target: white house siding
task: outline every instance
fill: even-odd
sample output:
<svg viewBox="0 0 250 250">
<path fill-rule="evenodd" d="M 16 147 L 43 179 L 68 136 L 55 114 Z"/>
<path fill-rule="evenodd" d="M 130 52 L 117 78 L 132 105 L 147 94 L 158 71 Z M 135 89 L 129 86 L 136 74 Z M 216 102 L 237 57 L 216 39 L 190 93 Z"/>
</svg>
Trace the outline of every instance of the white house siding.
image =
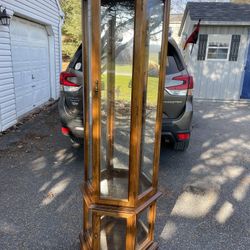
<svg viewBox="0 0 250 250">
<path fill-rule="evenodd" d="M 193 75 L 195 84 L 194 93 L 194 97 L 203 99 L 224 100 L 239 100 L 241 92 L 242 86 L 242 76 L 244 69 L 245 56 L 247 45 L 248 29 L 247 27 L 233 26 L 202 26 L 199 34 L 227 34 L 231 35 L 236 34 L 241 35 L 240 47 L 239 48 L 238 59 L 236 62 L 228 61 L 197 61 L 198 46 L 198 42 L 195 46 L 192 54 L 190 57 L 190 47 L 184 53 L 185 61 L 187 62 L 189 71 Z M 188 33 L 191 33 L 190 27 Z"/>
<path fill-rule="evenodd" d="M 51 91 L 51 97 L 55 99 L 59 98 L 59 75 L 61 68 L 61 30 L 61 24 L 60 9 L 57 0 L 0 0 L 0 5 L 7 8 L 8 12 L 14 15 L 45 26 L 49 35 L 49 39 L 54 42 L 53 46 L 50 50 L 50 80 L 53 85 L 54 90 Z M 0 131 L 3 131 L 17 122 L 15 99 L 12 58 L 11 47 L 10 28 L 8 27 L 0 26 Z"/>
<path fill-rule="evenodd" d="M 12 68 L 11 50 L 9 32 L 9 28 L 2 26 L 0 26 L 0 131 L 16 122 L 15 105 L 15 99 L 14 86 Z"/>
</svg>

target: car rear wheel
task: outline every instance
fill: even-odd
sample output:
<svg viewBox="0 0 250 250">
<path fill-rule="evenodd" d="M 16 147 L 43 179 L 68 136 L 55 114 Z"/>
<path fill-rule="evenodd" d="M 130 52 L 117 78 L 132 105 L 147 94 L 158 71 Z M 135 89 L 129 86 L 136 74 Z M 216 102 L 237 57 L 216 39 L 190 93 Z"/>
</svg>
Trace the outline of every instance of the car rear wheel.
<svg viewBox="0 0 250 250">
<path fill-rule="evenodd" d="M 72 135 L 69 135 L 72 143 L 73 147 L 79 147 L 83 146 L 84 140 L 80 138 L 78 138 Z"/>
<path fill-rule="evenodd" d="M 189 145 L 189 141 L 191 140 L 184 140 L 186 141 L 176 142 L 174 144 L 174 150 L 179 151 L 186 151 Z"/>
</svg>

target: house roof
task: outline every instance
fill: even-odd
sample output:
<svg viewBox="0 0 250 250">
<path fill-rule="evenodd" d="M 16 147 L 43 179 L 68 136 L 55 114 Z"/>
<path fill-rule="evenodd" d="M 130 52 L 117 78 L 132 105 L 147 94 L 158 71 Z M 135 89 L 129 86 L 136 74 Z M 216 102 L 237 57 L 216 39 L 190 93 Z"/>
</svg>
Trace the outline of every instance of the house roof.
<svg viewBox="0 0 250 250">
<path fill-rule="evenodd" d="M 188 2 L 184 13 L 179 33 L 180 36 L 188 13 L 192 21 L 197 21 L 201 18 L 201 25 L 206 24 L 208 25 L 213 23 L 219 25 L 219 24 L 242 25 L 246 25 L 250 26 L 250 4 L 240 4 L 225 2 Z"/>
<path fill-rule="evenodd" d="M 189 12 L 192 21 L 193 20 L 199 20 L 200 18 L 205 21 L 209 21 L 240 22 L 250 22 L 250 4 L 237 4 L 233 3 L 213 2 L 188 2 L 186 6 L 186 10 L 185 11 Z"/>
</svg>

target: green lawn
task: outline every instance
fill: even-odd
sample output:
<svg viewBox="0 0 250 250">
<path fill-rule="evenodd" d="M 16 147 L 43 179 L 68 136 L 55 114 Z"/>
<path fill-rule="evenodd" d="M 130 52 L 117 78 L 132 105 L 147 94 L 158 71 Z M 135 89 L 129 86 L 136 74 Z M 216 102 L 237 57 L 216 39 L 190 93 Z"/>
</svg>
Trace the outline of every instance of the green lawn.
<svg viewBox="0 0 250 250">
<path fill-rule="evenodd" d="M 116 70 L 117 74 L 132 74 L 132 65 L 116 65 Z"/>
<path fill-rule="evenodd" d="M 129 74 L 131 71 L 129 73 L 129 66 L 120 66 L 116 68 L 117 76 L 116 74 L 115 87 L 115 99 L 118 100 L 128 102 L 132 101 L 131 100 L 131 89 L 132 91 L 130 84 L 129 84 L 131 80 L 131 76 L 125 74 Z M 154 105 L 157 103 L 158 79 L 159 78 L 150 77 L 149 76 L 148 81 L 147 104 Z M 105 73 L 102 78 L 102 82 L 104 83 L 104 90 L 102 90 L 102 96 L 105 96 L 105 92 L 107 89 L 107 74 Z"/>
</svg>

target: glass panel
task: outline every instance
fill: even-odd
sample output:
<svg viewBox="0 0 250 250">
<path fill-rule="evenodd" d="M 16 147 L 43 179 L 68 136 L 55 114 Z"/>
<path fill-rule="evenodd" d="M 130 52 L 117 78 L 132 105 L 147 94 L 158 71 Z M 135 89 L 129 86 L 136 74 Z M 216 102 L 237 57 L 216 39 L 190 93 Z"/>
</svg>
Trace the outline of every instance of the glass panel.
<svg viewBox="0 0 250 250">
<path fill-rule="evenodd" d="M 183 64 L 176 50 L 171 43 L 168 43 L 168 48 L 167 67 L 166 69 L 167 75 L 176 74 L 185 69 Z"/>
<path fill-rule="evenodd" d="M 147 56 L 146 60 L 148 61 L 148 74 L 145 80 L 144 93 L 144 104 L 143 119 L 144 121 L 142 135 L 143 135 L 142 140 L 141 164 L 140 183 L 140 193 L 144 192 L 147 189 L 152 186 L 153 166 L 154 155 L 155 133 L 155 128 L 157 108 L 158 95 L 159 73 L 159 56 L 161 49 L 162 34 L 163 20 L 163 12 L 164 6 L 162 0 L 149 0 L 148 3 L 147 13 L 148 29 L 146 45 Z"/>
<path fill-rule="evenodd" d="M 101 223 L 100 244 L 100 249 L 103 250 L 125 250 L 126 248 L 126 219 L 122 218 L 116 218 L 108 216 L 103 216 L 101 219 Z"/>
<path fill-rule="evenodd" d="M 133 54 L 134 20 L 134 16 L 135 10 L 134 1 L 129 0 L 117 1 L 113 1 L 101 0 L 101 53 L 102 59 L 101 108 L 101 180 L 100 189 L 102 198 L 124 199 L 128 199 L 128 180 L 129 158 L 130 132 L 131 89 Z"/>
<path fill-rule="evenodd" d="M 93 132 L 92 126 L 93 122 L 92 115 L 92 91 L 91 80 L 92 82 L 91 75 L 91 70 L 89 66 L 88 69 L 88 83 L 89 81 L 88 88 L 88 103 L 89 109 L 88 116 L 89 126 L 88 150 L 88 180 L 92 181 L 92 167 L 93 169 L 92 162 L 92 130 Z M 91 33 L 92 25 L 91 20 L 90 11 L 88 11 L 87 12 L 88 14 L 87 19 L 88 21 L 86 26 L 87 28 L 88 37 L 87 35 L 88 41 L 87 40 L 88 45 L 87 47 L 88 49 L 88 53 L 89 55 L 91 54 L 92 46 Z M 88 64 L 86 65 L 91 65 L 91 57 L 89 56 L 87 58 Z M 86 7 L 90 10 L 91 6 L 91 1 L 88 1 L 88 6 Z"/>
<path fill-rule="evenodd" d="M 143 211 L 137 216 L 137 228 L 136 245 L 136 249 L 139 249 L 141 244 L 143 244 L 146 239 L 147 241 L 149 230 L 149 223 L 148 218 L 149 208 L 148 208 Z"/>
</svg>

